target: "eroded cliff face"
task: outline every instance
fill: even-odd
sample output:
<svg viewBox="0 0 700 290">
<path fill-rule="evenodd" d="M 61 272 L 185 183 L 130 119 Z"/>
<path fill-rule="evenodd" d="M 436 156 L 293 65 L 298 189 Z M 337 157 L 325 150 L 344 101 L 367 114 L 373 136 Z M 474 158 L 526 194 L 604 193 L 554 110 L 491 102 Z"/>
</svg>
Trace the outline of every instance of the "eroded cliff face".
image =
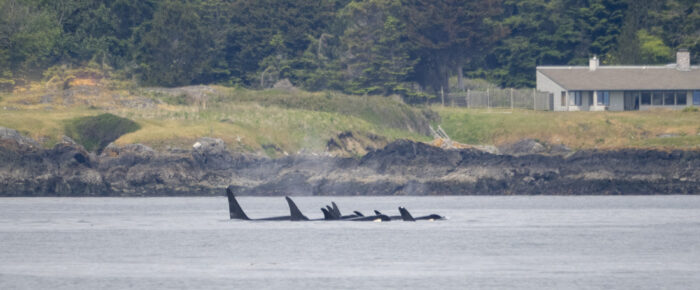
<svg viewBox="0 0 700 290">
<path fill-rule="evenodd" d="M 147 196 L 170 195 L 222 195 L 227 185 L 236 185 L 239 194 L 260 195 L 423 195 L 586 194 L 700 194 L 700 151 L 674 151 L 670 152 L 647 150 L 590 151 L 510 155 L 493 154 L 472 149 L 445 150 L 426 144 L 403 140 L 391 143 L 360 158 L 341 158 L 326 156 L 298 155 L 276 159 L 228 152 L 220 139 L 202 138 L 189 150 L 172 150 L 158 153 L 147 146 L 136 144 L 121 147 L 110 145 L 98 157 L 68 139 L 50 149 L 43 149 L 26 137 L 0 131 L 0 196 Z"/>
</svg>

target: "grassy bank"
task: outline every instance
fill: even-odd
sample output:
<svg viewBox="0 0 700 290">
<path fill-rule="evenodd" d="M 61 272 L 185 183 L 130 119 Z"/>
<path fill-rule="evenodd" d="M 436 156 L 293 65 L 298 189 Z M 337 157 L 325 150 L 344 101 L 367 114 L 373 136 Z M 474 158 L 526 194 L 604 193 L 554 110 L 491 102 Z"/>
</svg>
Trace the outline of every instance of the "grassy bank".
<svg viewBox="0 0 700 290">
<path fill-rule="evenodd" d="M 271 156 L 277 156 L 300 151 L 323 152 L 329 139 L 344 131 L 366 132 L 386 137 L 390 140 L 401 138 L 429 141 L 425 133 L 432 118 L 436 118 L 436 113 L 411 107 L 390 98 L 351 96 L 328 92 L 314 93 L 292 90 L 275 90 L 257 91 L 220 87 L 194 87 L 179 89 L 114 89 L 97 86 L 90 86 L 63 90 L 40 88 L 4 95 L 0 102 L 0 126 L 12 128 L 32 137 L 48 147 L 54 145 L 66 132 L 66 125 L 81 117 L 93 116 L 108 112 L 137 122 L 140 126 L 139 130 L 122 136 L 114 142 L 118 144 L 142 143 L 158 149 L 170 147 L 188 148 L 197 138 L 205 136 L 223 139 L 230 149 L 247 152 L 261 152 Z"/>
<path fill-rule="evenodd" d="M 429 109 L 407 106 L 398 99 L 376 96 L 351 96 L 333 92 L 306 92 L 294 89 L 261 91 L 213 86 L 200 86 L 170 89 L 121 86 L 103 80 L 75 82 L 66 89 L 63 85 L 50 86 L 40 84 L 0 96 L 0 126 L 16 129 L 49 147 L 58 142 L 75 119 L 109 113 L 135 121 L 141 128 L 116 139 L 116 144 L 142 143 L 157 149 L 172 147 L 187 148 L 198 138 L 205 136 L 223 139 L 230 149 L 247 152 L 258 152 L 273 156 L 301 151 L 324 152 L 328 140 L 344 131 L 364 132 L 386 137 L 389 141 L 401 138 L 423 141 L 431 141 L 427 134 L 429 124 L 440 125 L 455 140 L 463 143 L 498 145 L 526 138 L 536 139 L 554 144 L 564 144 L 574 149 L 635 147 L 654 148 L 700 148 L 700 113 L 675 111 L 621 112 L 538 112 L 527 110 L 495 110 L 433 107 Z"/>
<path fill-rule="evenodd" d="M 574 149 L 595 148 L 615 148 L 626 147 L 681 148 L 700 148 L 700 113 L 663 110 L 657 111 L 623 112 L 542 112 L 527 110 L 499 110 L 432 107 L 441 115 L 443 129 L 454 139 L 460 142 L 472 144 L 500 144 L 512 142 L 526 138 L 536 139 L 554 144 L 564 144 Z"/>
</svg>

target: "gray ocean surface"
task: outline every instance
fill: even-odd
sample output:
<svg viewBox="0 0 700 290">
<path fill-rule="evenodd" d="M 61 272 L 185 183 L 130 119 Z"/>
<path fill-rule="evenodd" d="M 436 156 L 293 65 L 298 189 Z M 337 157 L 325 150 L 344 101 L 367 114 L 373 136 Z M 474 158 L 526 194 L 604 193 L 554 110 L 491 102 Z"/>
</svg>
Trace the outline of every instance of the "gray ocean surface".
<svg viewBox="0 0 700 290">
<path fill-rule="evenodd" d="M 613 196 L 395 197 L 296 197 L 295 201 L 309 218 L 321 218 L 320 207 L 334 200 L 345 213 L 358 209 L 367 214 L 376 209 L 397 215 L 396 206 L 406 206 L 415 216 L 433 213 L 449 216 L 449 220 L 436 222 L 252 222 L 228 220 L 226 197 L 130 198 L 0 198 L 0 289 L 362 289 L 461 289 L 698 289 L 700 285 L 700 196 Z M 240 197 L 239 201 L 250 217 L 288 215 L 287 205 L 282 197 Z"/>
</svg>

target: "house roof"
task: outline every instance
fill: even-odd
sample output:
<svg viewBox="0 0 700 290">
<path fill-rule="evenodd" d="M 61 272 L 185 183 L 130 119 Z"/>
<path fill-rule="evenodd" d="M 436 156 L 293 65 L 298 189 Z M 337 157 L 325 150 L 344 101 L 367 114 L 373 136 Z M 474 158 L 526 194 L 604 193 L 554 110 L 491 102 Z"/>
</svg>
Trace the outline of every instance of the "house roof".
<svg viewBox="0 0 700 290">
<path fill-rule="evenodd" d="M 675 65 L 669 65 L 667 66 L 600 66 L 595 71 L 591 71 L 588 66 L 574 66 L 570 67 L 562 66 L 543 66 L 537 67 L 537 71 L 540 72 L 567 90 L 700 90 L 700 67 L 695 66 L 691 67 L 690 71 L 681 71 L 676 69 Z"/>
</svg>

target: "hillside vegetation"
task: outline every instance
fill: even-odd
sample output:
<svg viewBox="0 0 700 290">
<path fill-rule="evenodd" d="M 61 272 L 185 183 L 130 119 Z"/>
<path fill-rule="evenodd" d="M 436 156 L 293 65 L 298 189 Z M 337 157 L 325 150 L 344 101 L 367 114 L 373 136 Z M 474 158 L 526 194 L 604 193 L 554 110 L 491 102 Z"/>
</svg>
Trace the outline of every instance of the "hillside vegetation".
<svg viewBox="0 0 700 290">
<path fill-rule="evenodd" d="M 136 88 L 114 89 L 107 80 L 86 85 L 87 81 L 72 81 L 67 89 L 37 85 L 28 90 L 3 95 L 0 101 L 0 126 L 15 129 L 37 140 L 45 146 L 53 146 L 63 135 L 76 136 L 71 129 L 93 117 L 107 112 L 137 122 L 140 129 L 120 136 L 114 143 L 119 144 L 143 143 L 157 149 L 176 148 L 189 148 L 197 138 L 206 136 L 223 139 L 231 150 L 246 152 L 263 152 L 271 157 L 303 151 L 316 153 L 325 152 L 328 140 L 345 131 L 374 134 L 392 140 L 399 138 L 428 141 L 429 123 L 439 121 L 437 114 L 430 110 L 411 107 L 396 99 L 379 97 L 350 96 L 333 92 L 310 93 L 292 88 L 255 91 L 246 89 L 211 86 L 186 87 L 173 89 L 149 88 Z M 95 141 L 83 142 L 78 138 L 78 142 L 92 149 L 102 148 Z"/>
<path fill-rule="evenodd" d="M 242 152 L 260 152 L 272 157 L 301 152 L 326 153 L 328 141 L 346 132 L 356 132 L 357 141 L 369 139 L 361 137 L 367 134 L 381 137 L 386 141 L 405 139 L 428 142 L 432 140 L 429 127 L 439 125 L 456 141 L 467 144 L 500 145 L 530 138 L 553 144 L 563 144 L 573 149 L 637 147 L 654 148 L 700 148 L 700 111 L 602 112 L 544 112 L 525 110 L 466 109 L 435 106 L 428 108 L 405 105 L 400 98 L 373 96 L 355 96 L 334 92 L 308 92 L 291 87 L 261 90 L 215 86 L 195 86 L 176 88 L 142 88 L 109 80 L 69 77 L 55 83 L 36 83 L 28 88 L 0 96 L 0 126 L 15 129 L 49 147 L 61 140 L 63 135 L 70 136 L 90 150 L 98 151 L 112 140 L 119 145 L 141 143 L 157 149 L 188 148 L 199 138 L 205 136 L 223 139 L 229 149 Z"/>
<path fill-rule="evenodd" d="M 608 149 L 626 147 L 665 148 L 700 148 L 700 113 L 689 111 L 676 111 L 664 110 L 629 112 L 549 112 L 525 110 L 513 110 L 466 109 L 433 107 L 441 115 L 443 129 L 456 141 L 471 144 L 499 144 L 510 143 L 527 138 L 535 139 L 552 144 L 563 144 L 574 149 L 586 149 L 595 148 Z"/>
</svg>

